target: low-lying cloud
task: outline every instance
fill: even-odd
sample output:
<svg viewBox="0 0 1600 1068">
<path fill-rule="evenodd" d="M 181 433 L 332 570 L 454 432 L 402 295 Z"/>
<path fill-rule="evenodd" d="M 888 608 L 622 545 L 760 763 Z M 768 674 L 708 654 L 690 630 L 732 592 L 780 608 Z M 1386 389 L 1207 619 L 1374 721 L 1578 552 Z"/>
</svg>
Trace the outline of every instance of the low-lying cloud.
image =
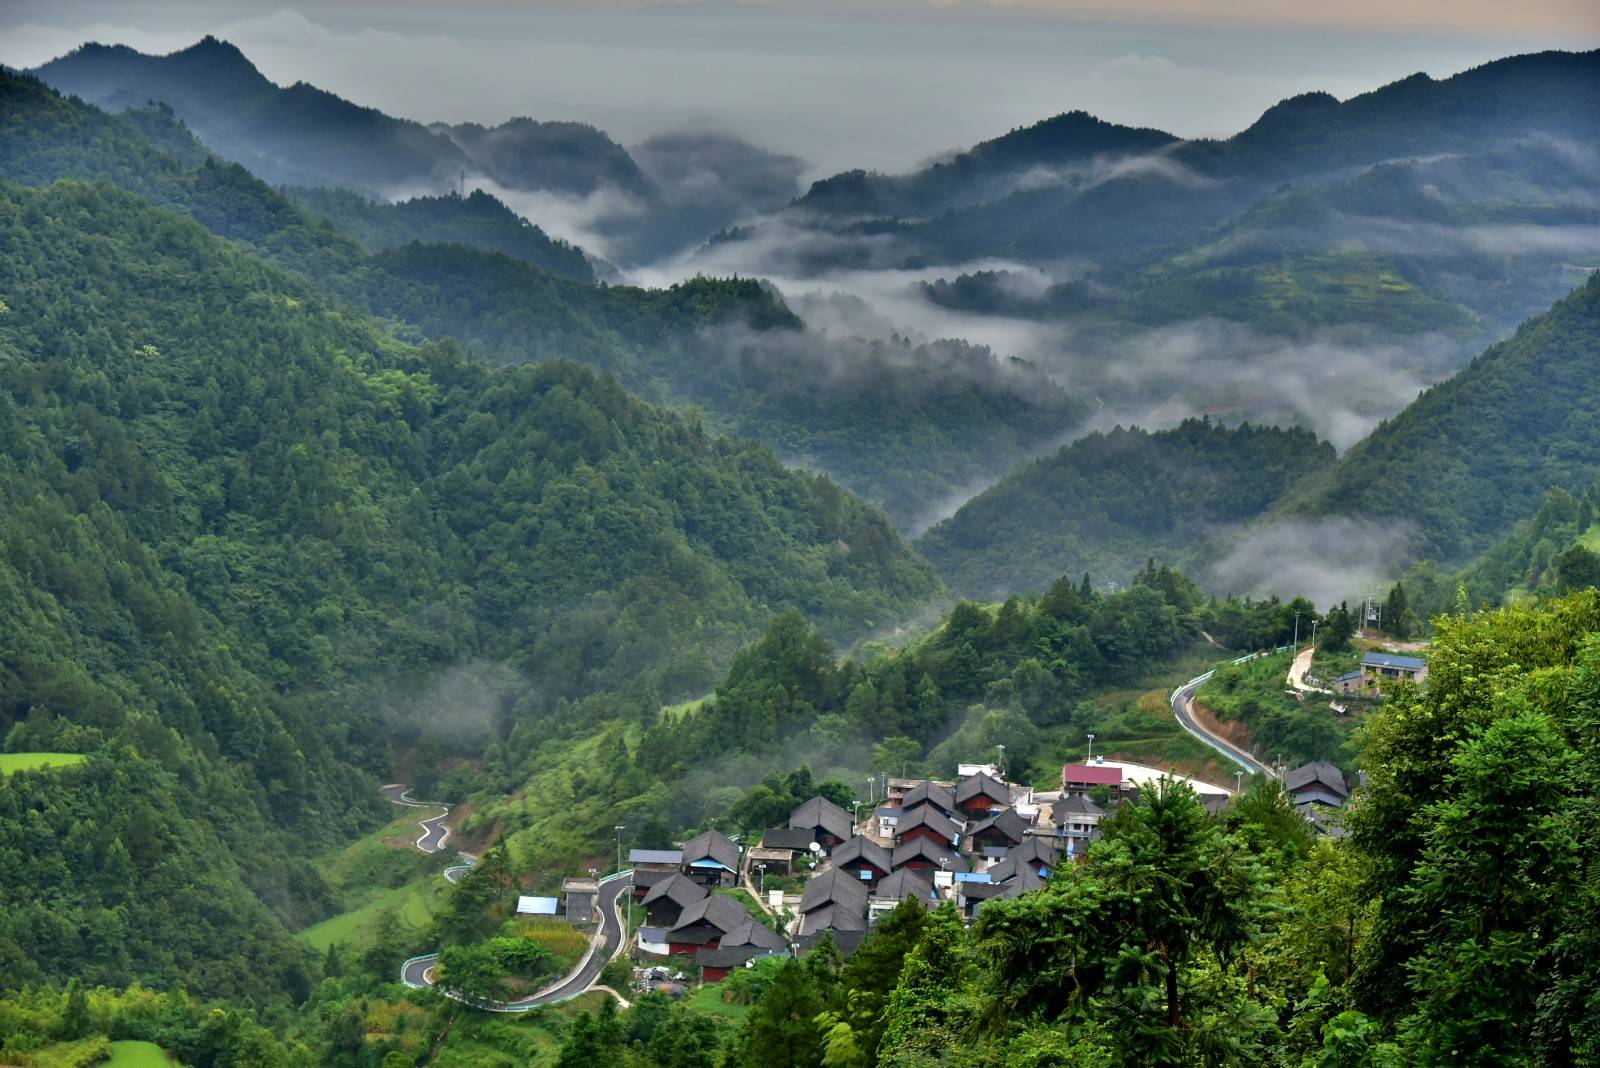
<svg viewBox="0 0 1600 1068">
<path fill-rule="evenodd" d="M 1206 585 L 1219 592 L 1257 596 L 1276 595 L 1285 599 L 1304 594 L 1323 611 L 1339 602 L 1358 600 L 1369 591 L 1381 594 L 1408 563 L 1415 532 L 1408 524 L 1339 517 L 1310 520 L 1283 520 L 1238 534 L 1225 556 L 1210 566 L 1203 578 Z"/>
</svg>

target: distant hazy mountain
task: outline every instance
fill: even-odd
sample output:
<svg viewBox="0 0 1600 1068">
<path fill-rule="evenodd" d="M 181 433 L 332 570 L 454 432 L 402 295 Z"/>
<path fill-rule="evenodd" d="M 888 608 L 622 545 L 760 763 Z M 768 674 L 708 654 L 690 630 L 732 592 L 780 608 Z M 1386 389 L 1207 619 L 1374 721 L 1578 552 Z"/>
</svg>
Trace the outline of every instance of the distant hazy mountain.
<svg viewBox="0 0 1600 1068">
<path fill-rule="evenodd" d="M 213 150 L 250 168 L 253 173 L 274 184 L 339 185 L 372 191 L 436 186 L 470 162 L 449 138 L 416 123 L 361 106 L 302 82 L 282 89 L 268 79 L 232 44 L 208 36 L 189 48 L 164 56 L 145 55 L 127 47 L 90 44 L 40 67 L 36 73 L 51 86 L 112 110 L 158 101 L 168 104 Z"/>
<path fill-rule="evenodd" d="M 947 209 L 994 200 L 1033 185 L 1052 184 L 1059 179 L 1054 170 L 1111 158 L 1150 154 L 1178 142 L 1176 137 L 1160 131 L 1114 125 L 1077 110 L 1016 130 L 908 175 L 886 175 L 856 170 L 815 182 L 797 205 L 827 213 L 905 217 L 936 214 Z"/>
<path fill-rule="evenodd" d="M 283 89 L 262 75 L 234 45 L 209 36 L 188 49 L 159 57 L 125 47 L 88 44 L 33 72 L 55 88 L 111 110 L 165 104 L 213 150 L 273 184 L 340 187 L 382 197 L 440 194 L 455 190 L 460 179 L 491 181 L 508 193 L 550 194 L 579 201 L 599 195 L 599 199 L 562 214 L 581 217 L 587 230 L 609 244 L 609 255 L 626 263 L 654 260 L 694 244 L 749 215 L 779 209 L 796 195 L 803 161 L 761 149 L 723 133 L 679 132 L 651 138 L 629 151 L 598 129 L 582 123 L 516 117 L 493 127 L 473 123 L 424 125 L 363 107 L 302 82 Z M 514 205 L 536 213 L 541 205 Z"/>
</svg>

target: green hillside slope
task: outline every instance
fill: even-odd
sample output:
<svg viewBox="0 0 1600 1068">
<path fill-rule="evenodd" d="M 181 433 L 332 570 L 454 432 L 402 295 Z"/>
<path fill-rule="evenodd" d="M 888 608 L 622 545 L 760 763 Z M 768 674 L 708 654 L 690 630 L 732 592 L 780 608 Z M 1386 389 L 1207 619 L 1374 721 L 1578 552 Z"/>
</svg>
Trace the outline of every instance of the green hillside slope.
<svg viewBox="0 0 1600 1068">
<path fill-rule="evenodd" d="M 975 498 L 919 539 L 918 545 L 956 590 L 975 596 L 1041 588 L 1057 575 L 1088 572 L 1099 578 L 1123 581 L 1150 556 L 1182 560 L 1222 529 L 1262 514 L 1296 481 L 1333 464 L 1333 448 L 1305 430 L 1244 426 L 1233 428 L 1190 419 L 1174 429 L 1152 433 L 1136 428 L 1089 435 L 1021 468 Z"/>
</svg>

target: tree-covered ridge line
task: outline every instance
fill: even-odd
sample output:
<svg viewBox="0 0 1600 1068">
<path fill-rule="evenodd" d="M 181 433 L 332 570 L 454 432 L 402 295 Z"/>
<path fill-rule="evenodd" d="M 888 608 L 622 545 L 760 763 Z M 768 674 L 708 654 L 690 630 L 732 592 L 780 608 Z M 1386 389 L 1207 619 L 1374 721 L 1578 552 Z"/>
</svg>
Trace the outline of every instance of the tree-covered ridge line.
<svg viewBox="0 0 1600 1068">
<path fill-rule="evenodd" d="M 1334 464 L 1334 448 L 1303 429 L 1220 424 L 1191 418 L 1173 429 L 1151 432 L 1135 427 L 1090 434 L 1014 471 L 918 539 L 917 543 L 957 591 L 979 596 L 1040 587 L 1058 574 L 1088 571 L 1106 578 L 1129 576 L 1150 555 L 1183 562 L 1231 527 L 1259 517 L 1298 482 Z"/>
<path fill-rule="evenodd" d="M 902 544 L 885 518 L 823 477 L 787 470 L 762 446 L 711 436 L 693 419 L 648 408 L 610 380 L 567 362 L 487 369 L 448 345 L 409 346 L 287 273 L 175 214 L 106 185 L 66 181 L 40 189 L 0 187 L 0 496 L 0 726 L 7 750 L 91 753 L 83 768 L 12 775 L 0 789 L 14 814 L 0 826 L 0 953 L 10 985 L 81 973 L 99 982 L 138 977 L 261 1002 L 303 994 L 316 969 L 287 933 L 332 909 L 327 887 L 302 856 L 373 825 L 393 743 L 436 737 L 469 752 L 502 720 L 539 721 L 573 698 L 624 685 L 667 695 L 700 692 L 778 610 L 800 608 L 841 641 L 899 620 L 940 588 L 929 567 Z"/>
<path fill-rule="evenodd" d="M 68 177 L 104 179 L 192 216 L 212 230 L 299 274 L 353 308 L 393 321 L 396 334 L 411 340 L 451 338 L 488 364 L 564 358 L 605 371 L 648 400 L 702 408 L 716 429 L 764 441 L 787 460 L 827 471 L 848 488 L 888 506 L 902 528 L 955 488 L 998 475 L 1080 422 L 1087 409 L 1036 368 L 1018 361 L 1000 361 L 985 348 L 946 341 L 903 352 L 899 346 L 839 343 L 807 330 L 775 294 L 754 280 L 697 278 L 662 290 L 588 284 L 553 274 L 501 248 L 503 217 L 492 204 L 443 200 L 390 208 L 376 221 L 357 212 L 353 225 L 386 247 L 370 255 L 355 238 L 235 166 L 210 157 L 171 116 L 157 109 L 111 115 L 60 96 L 30 77 L 0 71 L 0 176 L 31 185 Z M 452 236 L 452 244 L 392 243 L 399 217 L 418 235 Z M 162 143 L 188 146 L 183 160 L 154 147 L 144 133 L 159 130 Z M 438 211 L 451 218 L 447 232 L 424 220 Z M 349 206 L 336 194 L 317 194 L 314 202 Z M 497 220 L 488 232 L 473 225 L 480 212 Z"/>
<path fill-rule="evenodd" d="M 1288 492 L 1273 512 L 1280 517 L 1347 515 L 1404 523 L 1414 531 L 1413 556 L 1458 566 L 1484 550 L 1532 512 L 1552 485 L 1580 493 L 1600 478 L 1600 441 L 1592 432 L 1600 413 L 1600 388 L 1593 370 L 1600 353 L 1600 276 L 1591 279 L 1548 311 L 1524 323 L 1512 337 L 1488 349 L 1457 374 L 1430 389 L 1347 452 L 1336 465 Z"/>
</svg>

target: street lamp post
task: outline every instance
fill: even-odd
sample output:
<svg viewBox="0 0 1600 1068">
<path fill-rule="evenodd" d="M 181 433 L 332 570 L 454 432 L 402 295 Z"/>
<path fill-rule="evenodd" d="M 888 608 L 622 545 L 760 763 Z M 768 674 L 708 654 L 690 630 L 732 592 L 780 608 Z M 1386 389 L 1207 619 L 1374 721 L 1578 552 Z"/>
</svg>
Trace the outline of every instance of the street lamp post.
<svg viewBox="0 0 1600 1068">
<path fill-rule="evenodd" d="M 1092 745 L 1095 737 L 1094 733 L 1091 732 L 1087 734 L 1088 742 L 1088 754 L 1086 757 L 1086 765 L 1091 764 L 1092 762 Z"/>
<path fill-rule="evenodd" d="M 997 762 L 996 766 L 1002 779 L 1004 778 L 1004 755 L 1005 747 L 1003 744 L 997 743 L 995 747 L 997 751 Z"/>
<path fill-rule="evenodd" d="M 1236 778 L 1236 796 L 1242 793 L 1242 780 L 1243 770 L 1236 770 L 1235 774 Z"/>
<path fill-rule="evenodd" d="M 615 825 L 614 830 L 616 842 L 616 871 L 622 871 L 621 852 L 621 834 L 625 829 L 625 825 Z"/>
<path fill-rule="evenodd" d="M 875 776 L 869 776 L 867 780 L 869 784 L 869 801 L 876 801 L 875 785 L 877 780 Z"/>
<path fill-rule="evenodd" d="M 757 867 L 760 874 L 760 881 L 758 884 L 758 890 L 765 894 L 765 877 L 766 863 L 758 863 Z"/>
</svg>

